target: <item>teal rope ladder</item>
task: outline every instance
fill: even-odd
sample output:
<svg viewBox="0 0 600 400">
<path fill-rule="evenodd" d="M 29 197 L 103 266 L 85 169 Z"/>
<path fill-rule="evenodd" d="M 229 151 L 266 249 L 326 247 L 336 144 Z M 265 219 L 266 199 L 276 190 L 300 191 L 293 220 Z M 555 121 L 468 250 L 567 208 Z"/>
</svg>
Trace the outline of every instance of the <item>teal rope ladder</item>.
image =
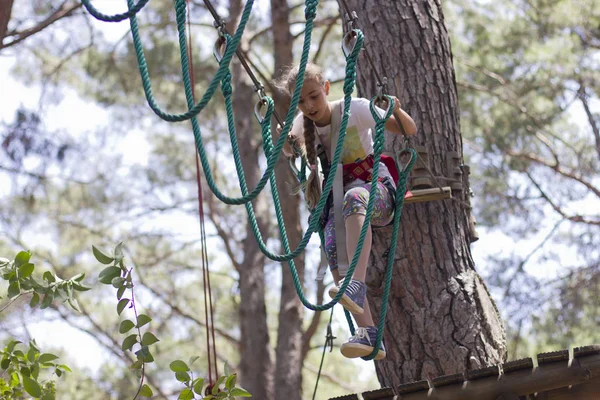
<svg viewBox="0 0 600 400">
<path fill-rule="evenodd" d="M 293 278 L 295 288 L 302 303 L 311 310 L 322 311 L 332 308 L 343 295 L 350 281 L 360 256 L 372 214 L 376 185 L 372 185 L 364 223 L 360 232 L 358 245 L 347 274 L 337 295 L 327 304 L 317 305 L 310 303 L 304 295 L 301 282 L 293 261 L 306 247 L 313 233 L 318 231 L 322 242 L 323 234 L 318 228 L 319 219 L 333 185 L 333 180 L 342 151 L 349 115 L 350 101 L 356 78 L 356 62 L 363 43 L 363 33 L 358 29 L 353 30 L 356 38 L 350 54 L 346 54 L 346 74 L 344 82 L 344 107 L 338 141 L 333 158 L 330 173 L 325 183 L 322 195 L 315 209 L 311 211 L 310 223 L 298 247 L 291 252 L 283 220 L 280 202 L 273 171 L 289 133 L 302 89 L 311 41 L 313 22 L 316 17 L 317 0 L 305 0 L 305 34 L 297 81 L 281 135 L 274 147 L 271 132 L 271 117 L 274 107 L 272 99 L 264 95 L 260 101 L 267 105 L 267 111 L 260 122 L 263 141 L 263 150 L 267 159 L 267 167 L 257 185 L 252 191 L 248 191 L 238 147 L 231 96 L 232 92 L 229 65 L 240 41 L 251 13 L 254 0 L 247 0 L 240 22 L 233 37 L 226 35 L 225 51 L 219 62 L 219 67 L 199 103 L 194 103 L 187 52 L 186 21 L 186 0 L 174 0 L 181 57 L 181 66 L 188 111 L 180 114 L 171 114 L 164 111 L 158 106 L 152 92 L 152 87 L 136 16 L 150 0 L 140 0 L 136 3 L 131 0 L 127 0 L 128 12 L 108 16 L 95 9 L 89 0 L 81 0 L 86 9 L 97 19 L 108 22 L 118 22 L 129 18 L 136 55 L 144 92 L 150 108 L 162 119 L 169 122 L 180 122 L 190 119 L 196 145 L 209 187 L 219 200 L 230 205 L 245 205 L 253 232 L 261 250 L 268 258 L 280 262 L 287 261 Z M 204 109 L 214 94 L 219 83 L 225 99 L 229 132 L 242 196 L 235 198 L 224 195 L 218 188 L 213 178 L 196 116 Z M 267 179 L 270 183 L 284 254 L 274 254 L 267 249 L 259 229 L 251 202 L 266 187 Z M 407 149 L 411 154 L 411 161 L 402 169 L 397 187 L 393 236 L 387 263 L 385 288 L 375 351 L 364 359 L 373 359 L 377 353 L 382 339 L 400 218 L 408 176 L 416 158 L 414 149 Z M 380 158 L 383 148 L 383 127 L 393 111 L 390 106 L 384 116 L 378 115 L 371 100 L 371 112 L 376 122 L 374 150 L 373 182 L 378 178 Z M 301 181 L 305 178 L 306 163 L 303 159 L 298 177 Z M 345 312 L 353 335 L 354 329 L 349 313 Z M 393 104 L 389 96 L 385 96 L 389 104 Z"/>
</svg>

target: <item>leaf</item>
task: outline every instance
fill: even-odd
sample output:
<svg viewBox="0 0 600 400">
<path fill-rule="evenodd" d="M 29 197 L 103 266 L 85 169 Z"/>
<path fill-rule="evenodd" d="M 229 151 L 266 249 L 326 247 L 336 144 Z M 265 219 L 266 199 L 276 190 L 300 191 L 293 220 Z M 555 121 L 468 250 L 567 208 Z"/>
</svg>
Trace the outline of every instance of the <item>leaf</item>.
<svg viewBox="0 0 600 400">
<path fill-rule="evenodd" d="M 149 350 L 148 346 L 142 346 L 141 349 L 136 352 L 135 353 L 139 360 L 145 363 L 150 363 L 154 361 L 154 359 L 150 351 Z"/>
<path fill-rule="evenodd" d="M 62 371 L 58 369 L 55 369 L 54 373 L 59 377 L 63 376 L 62 375 Z"/>
<path fill-rule="evenodd" d="M 229 366 L 228 362 L 225 362 L 224 365 L 224 375 L 227 376 L 231 375 Z"/>
<path fill-rule="evenodd" d="M 125 299 L 121 299 L 118 303 L 117 308 L 118 315 L 122 315 L 121 314 L 124 309 L 129 303 L 130 300 L 127 298 L 123 298 Z"/>
<path fill-rule="evenodd" d="M 4 370 L 8 369 L 10 365 L 10 361 L 12 361 L 8 358 L 3 358 L 1 362 L 0 363 L 0 367 L 3 371 Z"/>
<path fill-rule="evenodd" d="M 133 334 L 125 338 L 122 344 L 122 350 L 124 351 L 131 350 L 133 346 L 134 345 L 138 342 L 137 339 L 137 335 L 135 334 Z"/>
<path fill-rule="evenodd" d="M 187 388 L 183 390 L 182 391 L 177 399 L 179 400 L 192 400 L 194 397 L 193 391 Z"/>
<path fill-rule="evenodd" d="M 245 397 L 252 397 L 252 395 L 244 389 L 239 387 L 238 387 L 231 389 L 230 393 L 232 396 Z"/>
<path fill-rule="evenodd" d="M 121 272 L 121 269 L 117 267 L 112 266 L 106 268 L 100 272 L 99 277 L 99 281 L 104 284 L 111 284 L 111 281 L 116 277 L 120 276 Z"/>
<path fill-rule="evenodd" d="M 36 356 L 38 353 L 35 348 L 31 347 L 30 347 L 27 353 L 27 360 L 31 363 L 33 363 L 35 360 Z"/>
<path fill-rule="evenodd" d="M 171 362 L 169 366 L 172 371 L 175 372 L 185 372 L 191 370 L 188 366 L 184 361 L 180 360 L 176 360 L 172 362 Z"/>
<path fill-rule="evenodd" d="M 144 346 L 147 346 L 155 343 L 159 341 L 151 332 L 145 332 L 142 338 L 142 343 L 140 343 Z"/>
<path fill-rule="evenodd" d="M 98 249 L 94 246 L 92 244 L 93 253 L 96 259 L 101 263 L 106 265 L 111 264 L 114 260 L 114 258 L 104 254 Z"/>
<path fill-rule="evenodd" d="M 123 334 L 126 333 L 136 326 L 135 325 L 131 320 L 125 320 L 120 323 L 119 332 L 119 333 Z"/>
<path fill-rule="evenodd" d="M 140 314 L 137 319 L 137 328 L 140 328 L 148 323 L 153 320 L 148 316 L 144 314 Z"/>
<path fill-rule="evenodd" d="M 34 264 L 30 263 L 28 263 L 21 265 L 18 269 L 18 274 L 21 279 L 30 276 L 34 270 Z"/>
<path fill-rule="evenodd" d="M 39 294 L 36 292 L 34 292 L 31 299 L 29 304 L 31 308 L 33 308 L 37 306 L 39 304 L 40 298 Z"/>
<path fill-rule="evenodd" d="M 47 393 L 43 395 L 43 397 L 39 400 L 56 400 L 55 395 L 52 393 Z"/>
<path fill-rule="evenodd" d="M 77 291 L 83 292 L 86 291 L 91 290 L 91 287 L 86 286 L 82 284 L 75 282 L 73 282 L 72 285 L 73 289 Z"/>
<path fill-rule="evenodd" d="M 20 293 L 19 283 L 15 281 L 16 282 L 13 282 L 9 285 L 7 294 L 9 298 L 13 298 L 19 295 Z"/>
<path fill-rule="evenodd" d="M 130 369 L 132 369 L 137 370 L 142 368 L 143 362 L 140 360 L 136 360 L 130 367 Z"/>
<path fill-rule="evenodd" d="M 151 389 L 147 384 L 143 384 L 139 393 L 141 396 L 150 398 L 151 397 L 153 396 L 153 393 Z"/>
<path fill-rule="evenodd" d="M 48 308 L 50 305 L 53 299 L 53 297 L 52 295 L 47 293 L 48 294 L 45 294 L 41 304 L 40 307 L 42 309 Z"/>
<path fill-rule="evenodd" d="M 191 379 L 190 375 L 186 372 L 185 372 L 180 371 L 175 373 L 175 376 L 177 380 L 183 383 L 187 382 Z"/>
<path fill-rule="evenodd" d="M 200 357 L 198 356 L 191 356 L 188 361 L 188 364 L 191 365 Z"/>
<path fill-rule="evenodd" d="M 63 370 L 64 371 L 68 372 L 72 372 L 72 370 L 66 365 L 59 365 L 59 368 Z"/>
<path fill-rule="evenodd" d="M 35 398 L 39 398 L 40 397 L 42 393 L 40 385 L 34 380 L 29 377 L 25 376 L 22 376 L 23 384 L 24 388 L 27 392 L 30 395 Z"/>
<path fill-rule="evenodd" d="M 7 344 L 6 348 L 9 353 L 12 353 L 16 345 L 20 344 L 23 342 L 16 340 L 12 340 Z"/>
<path fill-rule="evenodd" d="M 111 280 L 111 283 L 113 287 L 118 288 L 122 287 L 125 282 L 125 279 L 119 276 L 115 277 Z"/>
<path fill-rule="evenodd" d="M 123 254 L 122 250 L 123 244 L 122 242 L 119 242 L 114 249 L 115 259 L 117 263 L 121 261 L 123 258 Z"/>
<path fill-rule="evenodd" d="M 222 376 L 218 378 L 212 389 L 212 394 L 215 395 L 219 392 L 219 388 L 226 378 L 226 376 Z"/>
<path fill-rule="evenodd" d="M 77 300 L 73 298 L 68 298 L 67 300 L 70 306 L 76 311 L 81 312 L 81 310 L 80 308 Z"/>
<path fill-rule="evenodd" d="M 39 356 L 38 361 L 39 363 L 44 364 L 54 360 L 58 359 L 59 357 L 53 354 L 48 353 L 44 353 Z"/>
<path fill-rule="evenodd" d="M 117 299 L 120 301 L 127 287 L 123 286 L 119 288 L 118 287 L 117 294 Z"/>
<path fill-rule="evenodd" d="M 227 378 L 226 383 L 225 385 L 228 390 L 231 390 L 234 386 L 235 388 L 236 378 L 237 378 L 236 374 L 233 374 Z"/>
<path fill-rule="evenodd" d="M 19 268 L 20 266 L 25 264 L 29 262 L 31 255 L 30 251 L 24 252 L 26 251 L 20 251 L 15 257 L 14 264 L 14 268 Z"/>
<path fill-rule="evenodd" d="M 37 363 L 35 363 L 32 367 L 31 372 L 31 376 L 35 379 L 37 380 L 39 376 L 40 368 L 39 364 Z"/>
<path fill-rule="evenodd" d="M 85 273 L 79 273 L 70 279 L 71 281 L 75 281 L 80 282 L 85 278 Z"/>
<path fill-rule="evenodd" d="M 193 391 L 197 394 L 201 395 L 202 393 L 202 389 L 204 385 L 204 379 L 202 378 L 197 378 L 193 383 Z"/>
<path fill-rule="evenodd" d="M 53 283 L 57 280 L 56 279 L 53 273 L 49 271 L 45 271 L 43 274 L 43 280 L 47 281 L 49 283 Z"/>
</svg>

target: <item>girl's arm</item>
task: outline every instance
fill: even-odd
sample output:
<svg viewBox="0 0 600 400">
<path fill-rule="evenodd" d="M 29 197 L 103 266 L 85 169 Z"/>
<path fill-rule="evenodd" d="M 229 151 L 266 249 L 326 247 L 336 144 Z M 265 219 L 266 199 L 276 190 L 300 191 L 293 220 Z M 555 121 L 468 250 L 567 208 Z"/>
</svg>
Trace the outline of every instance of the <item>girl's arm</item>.
<svg viewBox="0 0 600 400">
<path fill-rule="evenodd" d="M 415 135 L 417 132 L 417 128 L 415 123 L 411 116 L 401 108 L 401 102 L 397 97 L 393 97 L 394 103 L 394 113 L 388 120 L 385 125 L 386 130 L 394 133 L 401 134 L 402 130 L 398 124 L 400 122 L 405 131 L 407 135 Z M 399 122 L 396 118 L 396 115 L 399 116 Z"/>
</svg>

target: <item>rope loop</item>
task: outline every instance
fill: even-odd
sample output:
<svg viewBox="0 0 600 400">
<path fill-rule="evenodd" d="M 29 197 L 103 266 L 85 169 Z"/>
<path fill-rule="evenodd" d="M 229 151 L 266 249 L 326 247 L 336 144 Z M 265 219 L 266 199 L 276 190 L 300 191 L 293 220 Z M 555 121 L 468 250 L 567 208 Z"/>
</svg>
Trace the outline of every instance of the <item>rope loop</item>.
<svg viewBox="0 0 600 400">
<path fill-rule="evenodd" d="M 134 16 L 147 4 L 149 0 L 141 0 L 126 12 L 118 14 L 110 15 L 104 14 L 100 12 L 92 5 L 90 0 L 81 0 L 83 5 L 90 14 L 95 18 L 102 21 L 107 22 L 119 22 Z"/>
<path fill-rule="evenodd" d="M 386 122 L 392 114 L 394 101 L 389 95 L 384 94 L 380 96 L 382 97 L 376 96 L 371 100 L 370 105 L 370 110 L 373 117 L 376 123 L 377 124 Z M 380 116 L 380 113 L 377 107 L 384 108 L 384 114 Z M 384 103 L 386 107 L 381 107 Z"/>
</svg>

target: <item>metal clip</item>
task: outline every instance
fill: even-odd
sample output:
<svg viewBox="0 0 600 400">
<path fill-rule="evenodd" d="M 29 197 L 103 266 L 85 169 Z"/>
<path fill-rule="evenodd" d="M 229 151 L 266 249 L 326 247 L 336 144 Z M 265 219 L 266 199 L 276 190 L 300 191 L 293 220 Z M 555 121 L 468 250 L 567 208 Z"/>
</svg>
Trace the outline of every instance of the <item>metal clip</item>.
<svg viewBox="0 0 600 400">
<path fill-rule="evenodd" d="M 265 119 L 263 114 L 261 114 L 261 108 L 264 106 L 268 105 L 268 100 L 267 102 L 266 97 L 262 96 L 255 105 L 254 112 L 255 116 L 260 124 L 262 125 Z"/>
<path fill-rule="evenodd" d="M 328 323 L 327 328 L 326 340 L 325 347 L 329 346 L 329 351 L 332 352 L 333 348 L 333 340 L 337 338 L 332 334 L 332 332 L 331 323 Z"/>
<path fill-rule="evenodd" d="M 405 172 L 408 167 L 412 161 L 413 155 L 413 154 L 409 149 L 405 148 L 398 152 L 396 158 L 396 162 L 398 169 L 400 173 Z M 401 158 L 408 153 L 409 157 L 406 163 L 401 163 Z"/>
<path fill-rule="evenodd" d="M 227 44 L 227 39 L 225 35 L 220 34 L 218 38 L 215 43 L 213 50 L 213 54 L 217 61 L 220 63 L 226 50 Z"/>
<path fill-rule="evenodd" d="M 357 36 L 358 36 L 355 29 L 348 31 L 344 36 L 342 40 L 342 49 L 344 54 L 346 58 L 351 54 L 356 44 L 357 40 Z"/>
</svg>

